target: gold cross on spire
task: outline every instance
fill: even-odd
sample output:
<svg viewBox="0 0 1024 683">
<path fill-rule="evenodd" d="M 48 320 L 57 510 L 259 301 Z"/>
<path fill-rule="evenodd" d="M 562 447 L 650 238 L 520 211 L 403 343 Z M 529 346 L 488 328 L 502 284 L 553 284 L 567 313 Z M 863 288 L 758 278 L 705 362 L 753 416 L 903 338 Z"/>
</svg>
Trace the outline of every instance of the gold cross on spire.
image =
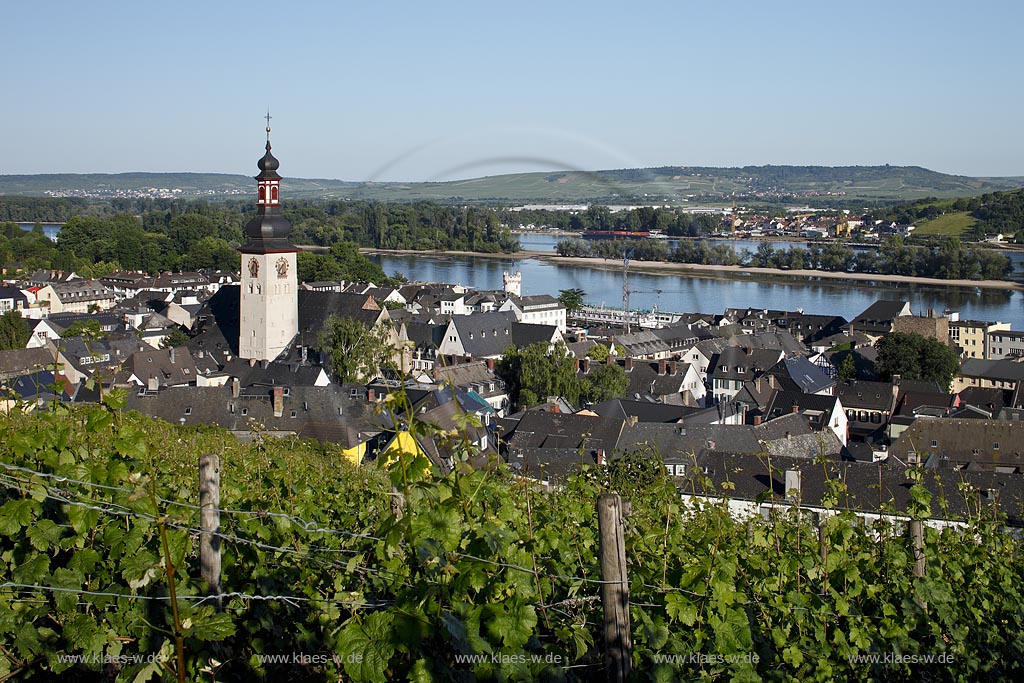
<svg viewBox="0 0 1024 683">
<path fill-rule="evenodd" d="M 269 112 L 269 107 L 267 113 L 265 117 L 267 121 L 267 125 L 266 129 L 267 137 L 268 143 L 269 141 L 269 135 L 271 130 L 270 123 L 271 118 L 272 118 Z"/>
</svg>

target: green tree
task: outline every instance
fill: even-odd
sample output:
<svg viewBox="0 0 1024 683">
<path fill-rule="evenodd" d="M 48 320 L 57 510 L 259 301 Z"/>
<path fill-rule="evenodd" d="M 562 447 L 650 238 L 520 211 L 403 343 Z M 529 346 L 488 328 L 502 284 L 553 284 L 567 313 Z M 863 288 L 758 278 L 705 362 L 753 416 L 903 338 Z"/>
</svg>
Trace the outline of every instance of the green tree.
<svg viewBox="0 0 1024 683">
<path fill-rule="evenodd" d="M 571 315 L 583 307 L 586 294 L 583 289 L 577 288 L 559 290 L 558 300 L 566 309 L 568 314 Z"/>
<path fill-rule="evenodd" d="M 497 365 L 496 372 L 509 385 L 511 399 L 517 410 L 532 405 L 536 405 L 550 396 L 559 396 L 565 398 L 570 404 L 576 404 L 580 397 L 582 386 L 577 374 L 575 360 L 569 354 L 564 344 L 559 341 L 550 352 L 547 342 L 539 342 L 523 348 L 510 347 L 505 350 L 502 360 Z"/>
<path fill-rule="evenodd" d="M 838 375 L 841 380 L 852 380 L 857 378 L 857 372 L 856 365 L 851 352 L 846 352 L 838 366 Z"/>
<path fill-rule="evenodd" d="M 588 403 L 597 403 L 623 396 L 629 385 L 629 381 L 623 368 L 617 364 L 601 364 L 591 369 L 582 382 L 581 393 L 581 398 Z"/>
<path fill-rule="evenodd" d="M 318 344 L 338 382 L 362 382 L 367 381 L 379 375 L 381 367 L 387 364 L 391 358 L 392 350 L 388 342 L 388 332 L 381 324 L 371 328 L 353 319 L 330 315 L 318 337 Z"/>
<path fill-rule="evenodd" d="M 31 331 L 27 323 L 22 317 L 19 311 L 11 310 L 0 316 L 0 350 L 10 350 L 24 348 L 28 342 L 31 335 Z"/>
<path fill-rule="evenodd" d="M 107 335 L 102 329 L 98 321 L 94 320 L 76 320 L 61 334 L 62 338 L 83 337 L 94 339 L 102 338 Z"/>
<path fill-rule="evenodd" d="M 961 369 L 957 350 L 935 339 L 912 333 L 890 333 L 877 342 L 878 357 L 876 367 L 881 378 L 887 381 L 898 375 L 906 379 L 914 379 L 938 382 L 947 392 L 953 378 Z"/>
<path fill-rule="evenodd" d="M 606 361 L 610 353 L 609 347 L 603 344 L 598 343 L 591 347 L 587 353 L 587 356 L 593 361 L 600 363 L 602 363 Z"/>
<path fill-rule="evenodd" d="M 174 348 L 186 344 L 189 340 L 188 335 L 178 327 L 173 327 L 161 342 L 160 347 L 162 349 Z"/>
</svg>

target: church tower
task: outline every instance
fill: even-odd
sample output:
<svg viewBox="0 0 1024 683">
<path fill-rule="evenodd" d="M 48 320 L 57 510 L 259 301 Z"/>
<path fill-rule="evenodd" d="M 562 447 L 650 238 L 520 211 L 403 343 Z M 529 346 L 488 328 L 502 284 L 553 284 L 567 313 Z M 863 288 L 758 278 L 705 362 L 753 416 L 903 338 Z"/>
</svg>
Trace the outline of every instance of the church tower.
<svg viewBox="0 0 1024 683">
<path fill-rule="evenodd" d="M 257 162 L 260 173 L 256 178 L 258 214 L 246 224 L 244 229 L 248 242 L 238 250 L 241 255 L 241 281 L 239 357 L 249 360 L 274 360 L 287 346 L 298 332 L 296 256 L 298 250 L 287 239 L 291 229 L 291 223 L 280 213 L 279 188 L 281 177 L 277 172 L 279 161 L 271 154 L 269 115 L 268 116 L 266 154 Z"/>
</svg>

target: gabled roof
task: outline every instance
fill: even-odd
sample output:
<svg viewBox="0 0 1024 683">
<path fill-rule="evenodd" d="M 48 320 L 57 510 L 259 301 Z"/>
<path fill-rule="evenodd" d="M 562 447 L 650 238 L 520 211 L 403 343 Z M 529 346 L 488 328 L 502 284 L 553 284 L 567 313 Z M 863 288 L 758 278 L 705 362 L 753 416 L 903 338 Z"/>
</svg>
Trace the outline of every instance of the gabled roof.
<svg viewBox="0 0 1024 683">
<path fill-rule="evenodd" d="M 514 344 L 513 329 L 517 323 L 517 319 L 513 311 L 499 312 L 495 311 L 464 316 L 455 316 L 451 319 L 450 326 L 454 327 L 467 354 L 475 358 L 481 358 L 501 355 L 505 349 Z M 523 335 L 529 335 L 532 331 L 526 330 Z"/>
<path fill-rule="evenodd" d="M 996 360 L 968 359 L 962 363 L 960 374 L 965 377 L 974 377 L 995 380 L 1019 382 L 1024 379 L 1024 363 L 1012 361 L 1008 359 Z"/>
<path fill-rule="evenodd" d="M 0 377 L 11 377 L 46 369 L 54 364 L 56 358 L 54 348 L 49 345 L 45 347 L 14 349 L 10 350 L 0 350 Z"/>
<path fill-rule="evenodd" d="M 799 391 L 804 393 L 813 394 L 826 390 L 835 385 L 835 381 L 802 355 L 784 359 L 767 371 L 767 374 L 775 376 L 779 382 L 780 387 L 788 391 Z"/>
<path fill-rule="evenodd" d="M 860 512 L 891 514 L 905 514 L 911 499 L 911 483 L 903 466 L 876 463 L 830 460 L 823 464 L 815 460 L 797 457 L 775 456 L 770 459 L 747 454 L 721 456 L 717 455 L 700 457 L 676 482 L 684 493 L 718 498 L 724 482 L 730 482 L 730 499 L 754 501 L 766 500 L 787 506 L 785 471 L 800 471 L 800 501 L 802 506 L 821 507 L 830 490 L 828 482 L 834 480 L 845 482 L 847 491 L 839 502 L 843 507 Z M 1021 513 L 1024 508 L 1024 478 L 985 472 L 934 470 L 926 474 L 922 483 L 932 494 L 930 516 L 934 518 L 961 519 L 976 515 L 979 504 L 993 504 L 981 498 L 979 491 L 992 491 L 1000 512 L 1007 515 L 1008 522 L 1016 527 L 1024 524 Z M 700 481 L 710 477 L 712 488 L 706 490 Z M 968 490 L 961 493 L 961 484 L 968 484 Z M 945 499 L 946 511 L 940 506 L 940 499 Z"/>
<path fill-rule="evenodd" d="M 666 373 L 659 374 L 659 362 L 652 362 L 633 360 L 630 369 L 625 373 L 629 384 L 626 391 L 626 396 L 633 398 L 649 396 L 655 398 L 661 398 L 680 394 L 687 390 L 683 383 L 691 364 L 674 362 L 666 364 Z M 675 367 L 675 373 L 670 372 Z"/>
<path fill-rule="evenodd" d="M 871 334 L 886 334 L 892 330 L 893 322 L 896 318 L 902 315 L 909 315 L 909 303 L 905 301 L 878 300 L 853 319 L 849 325 L 853 330 Z"/>
<path fill-rule="evenodd" d="M 238 379 L 241 387 L 264 386 L 279 386 L 292 388 L 303 386 L 315 386 L 324 371 L 322 367 L 311 365 L 304 365 L 297 363 L 270 362 L 265 365 L 261 363 L 252 364 L 242 359 L 233 359 L 221 369 L 223 373 Z"/>
<path fill-rule="evenodd" d="M 175 349 L 162 349 L 147 351 L 142 351 L 132 354 L 124 365 L 125 379 L 134 376 L 145 385 L 155 379 L 161 387 L 195 383 L 198 373 L 195 363 L 187 347 L 180 347 Z"/>
<path fill-rule="evenodd" d="M 635 418 L 641 422 L 675 423 L 699 409 L 667 404 L 616 398 L 593 406 L 589 409 L 600 416 L 625 420 Z"/>
<path fill-rule="evenodd" d="M 236 432 L 250 433 L 257 422 L 269 433 L 294 433 L 300 438 L 306 438 L 351 448 L 380 433 L 381 428 L 375 421 L 372 407 L 368 404 L 362 391 L 353 398 L 347 386 L 331 385 L 323 387 L 293 387 L 283 399 L 283 412 L 279 418 L 274 415 L 271 389 L 264 388 L 233 398 L 230 387 L 205 387 L 185 386 L 164 388 L 157 393 L 142 391 L 129 393 L 126 409 L 133 410 L 176 424 L 188 425 L 205 424 L 215 425 Z"/>
<path fill-rule="evenodd" d="M 624 424 L 624 420 L 618 419 L 528 411 L 523 416 L 511 436 L 506 439 L 510 451 L 519 448 L 556 448 L 583 449 L 588 452 L 593 451 L 603 451 L 608 455 L 614 450 Z"/>
<path fill-rule="evenodd" d="M 843 382 L 836 385 L 836 394 L 846 409 L 860 409 L 880 411 L 892 411 L 895 402 L 894 385 L 890 382 L 877 382 L 851 380 Z"/>
<path fill-rule="evenodd" d="M 967 420 L 923 417 L 913 422 L 890 447 L 890 454 L 899 458 L 905 462 L 911 452 L 917 454 L 921 462 L 933 455 L 936 459 L 927 466 L 959 469 L 968 463 L 975 463 L 987 468 L 1008 467 L 1024 473 L 1024 428 L 1014 421 L 971 419 Z"/>
<path fill-rule="evenodd" d="M 720 353 L 713 369 L 708 372 L 716 379 L 725 380 L 738 380 L 745 381 L 756 377 L 776 364 L 780 359 L 782 355 L 781 351 L 734 347 L 728 347 Z"/>
<path fill-rule="evenodd" d="M 834 410 L 838 407 L 839 401 L 835 396 L 814 394 L 792 391 L 776 391 L 766 407 L 765 414 L 768 421 L 787 415 L 797 413 L 809 421 L 813 428 L 820 430 L 828 427 Z"/>
</svg>

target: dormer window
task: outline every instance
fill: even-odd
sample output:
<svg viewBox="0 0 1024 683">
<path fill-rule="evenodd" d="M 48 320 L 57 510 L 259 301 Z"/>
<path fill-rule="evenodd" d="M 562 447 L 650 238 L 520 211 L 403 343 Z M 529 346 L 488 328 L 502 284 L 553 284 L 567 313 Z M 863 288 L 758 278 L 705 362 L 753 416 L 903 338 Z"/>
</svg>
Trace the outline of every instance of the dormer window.
<svg viewBox="0 0 1024 683">
<path fill-rule="evenodd" d="M 190 407 L 186 407 L 185 412 L 184 410 L 185 415 L 191 415 L 192 411 L 192 408 Z"/>
</svg>

